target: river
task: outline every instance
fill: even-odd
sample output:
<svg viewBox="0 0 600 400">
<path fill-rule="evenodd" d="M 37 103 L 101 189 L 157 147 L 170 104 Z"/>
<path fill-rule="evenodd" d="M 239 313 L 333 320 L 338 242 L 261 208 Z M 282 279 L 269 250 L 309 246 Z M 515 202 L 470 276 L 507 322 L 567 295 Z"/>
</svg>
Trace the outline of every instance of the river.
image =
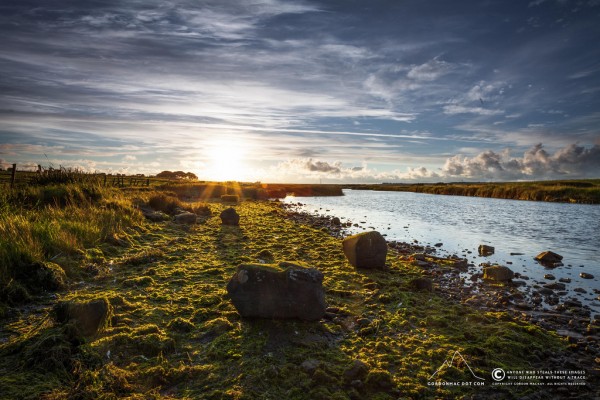
<svg viewBox="0 0 600 400">
<path fill-rule="evenodd" d="M 338 216 L 342 221 L 360 225 L 348 228 L 350 234 L 374 229 L 385 235 L 388 241 L 417 242 L 422 245 L 442 244 L 436 252 L 441 256 L 455 254 L 468 260 L 476 265 L 486 262 L 509 266 L 513 270 L 531 278 L 530 284 L 553 282 L 545 279 L 543 275 L 550 273 L 558 279 L 564 277 L 573 280 L 567 287 L 571 295 L 591 306 L 593 311 L 600 312 L 600 302 L 596 291 L 600 290 L 600 205 L 591 205 L 539 202 L 398 192 L 351 190 L 345 189 L 344 196 L 326 197 L 286 197 L 285 203 L 301 203 L 298 209 L 316 215 Z M 550 250 L 563 256 L 563 266 L 550 269 L 542 266 L 533 259 L 539 252 Z M 481 243 L 495 247 L 495 254 L 487 257 L 478 256 L 477 249 Z M 579 276 L 582 271 L 594 275 L 594 279 L 584 279 Z M 587 293 L 572 292 L 576 288 L 583 288 Z"/>
</svg>

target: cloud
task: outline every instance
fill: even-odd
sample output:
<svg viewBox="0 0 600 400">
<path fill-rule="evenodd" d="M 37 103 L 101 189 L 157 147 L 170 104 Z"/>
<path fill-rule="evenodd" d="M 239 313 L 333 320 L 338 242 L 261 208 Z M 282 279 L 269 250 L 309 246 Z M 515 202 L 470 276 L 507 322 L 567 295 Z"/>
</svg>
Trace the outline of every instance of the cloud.
<svg viewBox="0 0 600 400">
<path fill-rule="evenodd" d="M 498 115 L 505 113 L 500 110 L 496 110 L 479 107 L 470 107 L 459 105 L 445 105 L 443 109 L 444 114 L 450 115 L 463 114 L 474 114 L 487 116 Z"/>
<path fill-rule="evenodd" d="M 587 176 L 594 177 L 600 173 L 600 145 L 595 145 L 590 148 L 586 148 L 577 144 L 571 144 L 558 150 L 552 154 L 548 153 L 540 143 L 527 150 L 522 157 L 512 158 L 508 149 L 499 153 L 489 150 L 483 152 L 473 157 L 464 157 L 457 155 L 447 159 L 442 169 L 443 176 L 451 178 L 460 178 L 492 180 L 537 179 L 564 177 L 574 178 Z"/>
<path fill-rule="evenodd" d="M 425 63 L 412 67 L 406 75 L 410 78 L 419 81 L 433 81 L 450 72 L 454 69 L 453 65 L 447 62 L 435 58 Z"/>
</svg>

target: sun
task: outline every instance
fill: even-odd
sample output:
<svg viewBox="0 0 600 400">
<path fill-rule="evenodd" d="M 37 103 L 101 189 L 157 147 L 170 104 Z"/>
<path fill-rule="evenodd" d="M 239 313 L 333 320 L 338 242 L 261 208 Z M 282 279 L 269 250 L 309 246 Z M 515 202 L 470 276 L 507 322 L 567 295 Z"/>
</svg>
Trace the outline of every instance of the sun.
<svg viewBox="0 0 600 400">
<path fill-rule="evenodd" d="M 245 160 L 247 155 L 247 145 L 238 138 L 221 138 L 209 142 L 206 147 L 207 163 L 206 175 L 210 180 L 219 181 L 243 181 L 248 174 L 248 167 Z"/>
</svg>

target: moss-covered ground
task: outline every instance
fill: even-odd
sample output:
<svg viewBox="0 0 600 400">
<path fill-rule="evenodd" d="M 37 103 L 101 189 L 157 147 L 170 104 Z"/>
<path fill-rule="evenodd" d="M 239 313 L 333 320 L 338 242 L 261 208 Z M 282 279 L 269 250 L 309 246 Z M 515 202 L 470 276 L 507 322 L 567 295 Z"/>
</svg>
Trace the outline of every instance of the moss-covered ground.
<svg viewBox="0 0 600 400">
<path fill-rule="evenodd" d="M 49 311 L 57 296 L 50 294 L 34 305 L 24 306 L 16 316 L 4 321 L 0 331 L 0 398 L 90 399 L 101 398 L 322 399 L 454 398 L 490 394 L 508 398 L 536 390 L 530 387 L 492 387 L 490 373 L 493 368 L 522 369 L 537 367 L 533 360 L 564 350 L 564 343 L 554 335 L 500 313 L 485 313 L 451 302 L 433 293 L 411 290 L 410 280 L 420 275 L 419 270 L 388 252 L 389 271 L 357 271 L 348 264 L 341 249 L 341 242 L 324 231 L 290 221 L 277 202 L 244 201 L 235 206 L 241 217 L 240 227 L 222 226 L 218 214 L 227 206 L 218 202 L 208 204 L 213 213 L 194 226 L 177 225 L 172 222 L 146 222 L 129 229 L 127 242 L 104 243 L 87 250 L 87 261 L 96 275 L 70 284 L 69 289 L 58 293 L 60 300 L 107 298 L 113 307 L 111 326 L 83 342 L 72 339 L 64 327 L 54 323 Z M 324 272 L 328 316 L 317 322 L 242 319 L 226 296 L 225 286 L 239 262 L 276 262 L 285 260 L 301 261 Z M 483 387 L 428 385 L 428 379 L 458 350 L 476 375 L 486 379 Z M 454 382 L 475 380 L 465 364 L 441 370 L 436 378 Z M 356 359 L 362 361 L 368 368 L 351 368 Z"/>
</svg>

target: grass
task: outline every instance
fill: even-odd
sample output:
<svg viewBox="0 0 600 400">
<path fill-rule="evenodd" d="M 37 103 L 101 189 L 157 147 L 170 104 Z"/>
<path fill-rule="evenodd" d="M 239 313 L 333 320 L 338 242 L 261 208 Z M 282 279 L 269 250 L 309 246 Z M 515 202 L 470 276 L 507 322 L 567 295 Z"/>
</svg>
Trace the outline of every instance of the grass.
<svg viewBox="0 0 600 400">
<path fill-rule="evenodd" d="M 456 349 L 460 351 L 478 375 L 488 377 L 492 368 L 531 368 L 530 354 L 553 355 L 565 351 L 565 344 L 557 336 L 501 313 L 485 313 L 448 301 L 434 293 L 413 291 L 410 283 L 421 271 L 389 253 L 390 271 L 357 271 L 348 264 L 342 252 L 340 240 L 319 229 L 291 222 L 277 203 L 246 201 L 234 206 L 241 217 L 240 227 L 222 226 L 218 214 L 229 205 L 218 202 L 208 203 L 212 216 L 200 224 L 189 227 L 168 222 L 144 223 L 130 201 L 120 193 L 102 193 L 102 199 L 78 210 L 72 205 L 4 209 L 3 218 L 28 232 L 18 250 L 43 259 L 59 251 L 78 252 L 104 271 L 59 294 L 60 300 L 83 302 L 106 297 L 114 310 L 109 326 L 94 337 L 75 340 L 70 327 L 53 323 L 47 312 L 56 301 L 48 298 L 32 311 L 19 313 L 4 322 L 0 330 L 0 398 L 85 399 L 105 398 L 332 399 L 452 398 L 472 395 L 476 390 L 468 387 L 428 387 L 427 379 Z M 239 263 L 256 262 L 267 256 L 274 261 L 297 260 L 319 269 L 325 276 L 326 299 L 335 316 L 315 322 L 242 319 L 226 296 L 225 286 Z M 480 396 L 490 393 L 511 396 L 527 394 L 533 388 L 477 388 Z M 40 239 L 34 226 L 55 225 L 50 230 L 71 239 L 65 250 L 50 232 Z M 72 225 L 93 212 L 109 212 L 85 223 L 85 229 L 72 229 Z M 101 239 L 128 231 L 129 246 Z M 367 365 L 352 382 L 350 370 L 357 359 Z M 114 215 L 104 202 L 108 199 L 121 205 Z M 462 370 L 454 370 L 452 377 L 468 379 Z M 130 194 L 130 197 L 147 196 L 138 201 L 147 201 L 152 194 Z"/>
<path fill-rule="evenodd" d="M 354 185 L 344 186 L 354 189 L 392 191 L 402 191 L 435 194 L 498 198 L 520 200 L 593 204 L 600 204 L 600 179 L 587 179 L 585 180 L 563 180 L 528 182 L 467 183 L 406 184 L 360 185 Z"/>
<path fill-rule="evenodd" d="M 88 260 L 86 249 L 96 247 L 106 241 L 115 240 L 129 228 L 139 225 L 142 221 L 141 214 L 124 195 L 115 189 L 93 186 L 71 185 L 53 186 L 26 187 L 19 190 L 3 192 L 0 198 L 0 301 L 13 302 L 16 298 L 11 293 L 24 298 L 29 297 L 21 292 L 37 289 L 19 279 L 20 271 L 30 267 L 34 263 L 43 263 L 50 259 L 71 277 L 79 275 L 81 265 Z"/>
</svg>

